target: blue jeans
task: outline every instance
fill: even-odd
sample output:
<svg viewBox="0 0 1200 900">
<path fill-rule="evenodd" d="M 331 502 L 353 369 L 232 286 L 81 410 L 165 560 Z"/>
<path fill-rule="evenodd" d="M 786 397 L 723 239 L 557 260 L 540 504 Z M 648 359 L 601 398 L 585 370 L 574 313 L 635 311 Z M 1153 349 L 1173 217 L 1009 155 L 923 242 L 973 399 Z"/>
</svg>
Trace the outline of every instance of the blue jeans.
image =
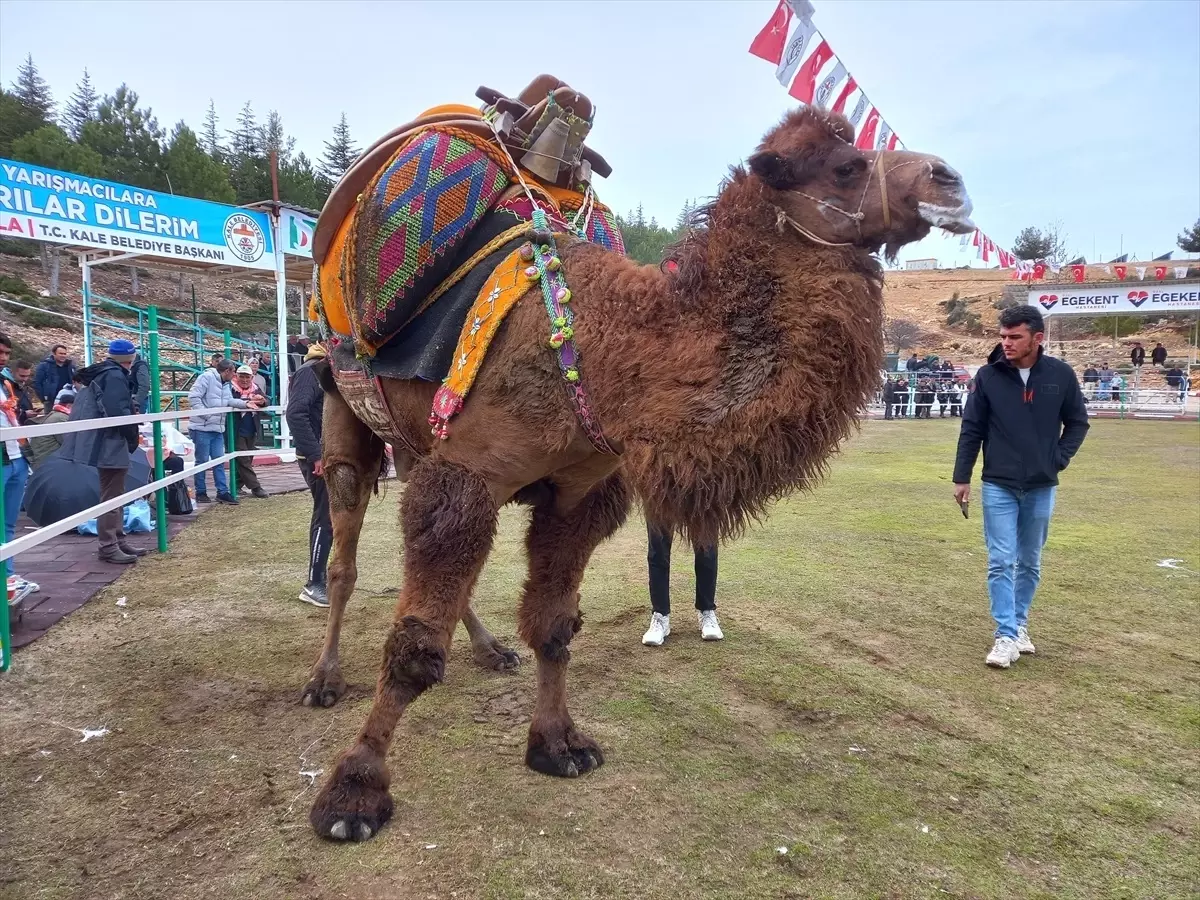
<svg viewBox="0 0 1200 900">
<path fill-rule="evenodd" d="M 200 464 L 225 455 L 225 433 L 190 430 L 189 435 L 195 446 L 195 463 Z M 212 468 L 217 494 L 228 493 L 228 485 L 224 465 Z M 198 495 L 206 495 L 206 472 L 199 472 L 194 477 L 195 487 Z"/>
<path fill-rule="evenodd" d="M 5 494 L 4 517 L 4 529 L 5 543 L 10 542 L 14 539 L 16 523 L 19 516 L 24 494 L 30 471 L 29 463 L 22 457 L 2 466 Z M 13 565 L 15 560 L 6 561 L 7 573 L 16 574 Z"/>
<path fill-rule="evenodd" d="M 1017 638 L 1017 628 L 1027 624 L 1029 612 L 1040 577 L 1040 560 L 1054 506 L 1056 491 L 1054 486 L 1020 491 L 985 482 L 982 486 L 984 536 L 988 551 L 988 584 L 991 612 L 996 624 L 995 637 Z"/>
</svg>

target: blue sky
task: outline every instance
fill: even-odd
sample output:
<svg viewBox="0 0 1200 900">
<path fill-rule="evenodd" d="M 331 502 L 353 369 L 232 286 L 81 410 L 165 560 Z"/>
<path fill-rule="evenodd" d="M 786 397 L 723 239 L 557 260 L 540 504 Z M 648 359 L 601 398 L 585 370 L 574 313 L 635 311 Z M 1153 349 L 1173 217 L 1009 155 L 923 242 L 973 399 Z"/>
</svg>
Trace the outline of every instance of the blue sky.
<svg viewBox="0 0 1200 900">
<path fill-rule="evenodd" d="M 537 72 L 550 70 L 593 98 L 599 113 L 589 142 L 613 164 L 614 175 L 598 183 L 601 198 L 622 212 L 640 203 L 660 220 L 673 221 L 684 201 L 713 195 L 729 165 L 745 159 L 765 131 L 793 104 L 768 64 L 746 52 L 776 1 L 435 3 L 373 2 L 63 2 L 4 0 L 0 5 L 0 77 L 7 86 L 27 52 L 64 101 L 86 66 L 103 93 L 126 81 L 168 128 L 181 118 L 197 128 L 212 97 L 226 129 L 247 99 L 261 115 L 276 108 L 301 148 L 316 156 L 343 110 L 360 146 L 438 102 L 471 102 L 480 83 L 515 93 Z M 1145 259 L 1175 248 L 1175 234 L 1200 217 L 1200 4 L 1194 0 L 1088 0 L 1084 2 L 814 0 L 816 25 L 908 148 L 939 154 L 963 173 L 975 203 L 977 224 L 1005 246 L 1022 226 L 1060 220 L 1075 252 L 1107 261 L 1122 248 Z M 551 56 L 540 39 L 525 50 L 499 26 L 501 12 L 526 29 L 554 21 L 562 35 Z M 901 259 L 936 255 L 945 265 L 969 261 L 954 241 L 933 237 L 902 252 Z"/>
</svg>

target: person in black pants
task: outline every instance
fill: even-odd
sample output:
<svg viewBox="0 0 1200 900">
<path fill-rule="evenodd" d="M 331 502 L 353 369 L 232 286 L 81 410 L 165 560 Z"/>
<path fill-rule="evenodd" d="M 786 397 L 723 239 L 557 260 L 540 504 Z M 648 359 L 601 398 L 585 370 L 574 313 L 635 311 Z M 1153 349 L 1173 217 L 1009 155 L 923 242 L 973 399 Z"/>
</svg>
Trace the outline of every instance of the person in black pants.
<svg viewBox="0 0 1200 900">
<path fill-rule="evenodd" d="M 649 589 L 653 611 L 650 626 L 642 638 L 643 645 L 660 647 L 670 632 L 670 605 L 669 592 L 672 534 L 670 530 L 648 522 L 648 551 Z M 717 548 L 694 545 L 696 588 L 695 602 L 702 640 L 720 640 L 724 637 L 717 618 L 715 597 L 718 562 Z"/>
<path fill-rule="evenodd" d="M 313 497 L 313 509 L 310 521 L 308 574 L 306 584 L 299 596 L 300 600 L 322 608 L 329 607 L 326 589 L 326 571 L 332 543 L 332 530 L 327 489 L 323 476 L 321 436 L 324 395 L 314 366 L 325 358 L 325 349 L 319 344 L 312 344 L 306 354 L 304 364 L 298 368 L 291 382 L 285 416 L 295 444 L 298 464 Z"/>
</svg>

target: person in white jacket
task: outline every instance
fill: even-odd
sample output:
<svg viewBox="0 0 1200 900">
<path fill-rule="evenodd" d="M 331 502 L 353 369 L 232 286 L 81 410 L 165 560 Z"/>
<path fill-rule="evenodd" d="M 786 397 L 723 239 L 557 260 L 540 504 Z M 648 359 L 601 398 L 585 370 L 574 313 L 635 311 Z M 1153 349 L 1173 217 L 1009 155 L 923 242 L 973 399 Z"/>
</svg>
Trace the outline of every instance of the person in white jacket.
<svg viewBox="0 0 1200 900">
<path fill-rule="evenodd" d="M 242 409 L 248 408 L 249 402 L 233 397 L 231 384 L 236 366 L 231 359 L 220 359 L 215 366 L 204 371 L 197 379 L 188 395 L 189 407 L 193 412 L 189 419 L 189 435 L 195 446 L 195 461 L 197 466 L 225 454 L 224 440 L 227 413 L 195 414 L 200 410 L 227 407 Z M 230 492 L 224 466 L 217 466 L 212 469 L 218 502 L 235 505 L 239 502 Z M 197 503 L 211 503 L 206 487 L 206 472 L 202 471 L 194 476 Z"/>
</svg>

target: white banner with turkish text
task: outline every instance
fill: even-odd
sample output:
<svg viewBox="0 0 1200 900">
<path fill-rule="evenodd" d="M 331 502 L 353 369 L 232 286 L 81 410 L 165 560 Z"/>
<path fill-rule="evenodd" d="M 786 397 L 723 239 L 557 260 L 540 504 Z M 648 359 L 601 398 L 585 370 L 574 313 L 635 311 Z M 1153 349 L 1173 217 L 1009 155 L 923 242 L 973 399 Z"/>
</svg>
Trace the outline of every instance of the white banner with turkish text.
<svg viewBox="0 0 1200 900">
<path fill-rule="evenodd" d="M 1140 286 L 1131 288 L 1128 284 L 1094 285 L 1081 287 L 1048 285 L 1029 291 L 1027 303 L 1042 310 L 1043 316 L 1191 312 L 1200 312 L 1200 281 L 1181 284 L 1175 283 L 1168 287 Z"/>
</svg>

